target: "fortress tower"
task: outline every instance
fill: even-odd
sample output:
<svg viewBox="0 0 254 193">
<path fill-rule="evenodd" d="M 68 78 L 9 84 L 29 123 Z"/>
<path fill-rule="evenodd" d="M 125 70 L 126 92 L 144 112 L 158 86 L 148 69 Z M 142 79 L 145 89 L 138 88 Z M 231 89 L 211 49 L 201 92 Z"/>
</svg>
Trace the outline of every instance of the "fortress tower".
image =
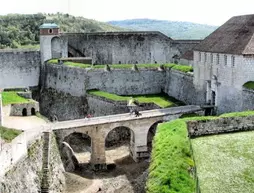
<svg viewBox="0 0 254 193">
<path fill-rule="evenodd" d="M 66 42 L 62 36 L 61 36 L 59 27 L 54 23 L 46 23 L 40 26 L 40 44 L 41 60 L 42 64 L 46 61 L 53 58 L 67 57 L 68 53 L 67 46 L 67 40 Z"/>
</svg>

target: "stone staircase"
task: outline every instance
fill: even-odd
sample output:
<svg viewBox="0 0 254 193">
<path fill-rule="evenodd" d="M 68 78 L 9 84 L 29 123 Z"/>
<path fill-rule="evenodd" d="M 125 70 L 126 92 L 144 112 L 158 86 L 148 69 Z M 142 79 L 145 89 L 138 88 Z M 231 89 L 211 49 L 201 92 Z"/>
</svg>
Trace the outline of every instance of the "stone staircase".
<svg viewBox="0 0 254 193">
<path fill-rule="evenodd" d="M 44 136 L 43 153 L 43 158 L 42 171 L 41 188 L 41 193 L 49 193 L 49 165 L 50 149 L 49 145 L 50 143 L 50 132 L 44 132 Z"/>
</svg>

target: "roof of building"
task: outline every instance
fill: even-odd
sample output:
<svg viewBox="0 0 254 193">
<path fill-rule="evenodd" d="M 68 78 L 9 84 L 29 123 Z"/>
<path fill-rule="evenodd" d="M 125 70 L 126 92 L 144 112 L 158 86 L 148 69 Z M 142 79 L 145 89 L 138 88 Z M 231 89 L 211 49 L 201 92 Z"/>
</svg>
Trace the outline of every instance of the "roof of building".
<svg viewBox="0 0 254 193">
<path fill-rule="evenodd" d="M 188 50 L 180 57 L 187 60 L 193 60 L 193 50 Z"/>
<path fill-rule="evenodd" d="M 59 26 L 57 24 L 53 23 L 45 23 L 41 25 L 40 28 L 40 29 L 51 28 L 59 28 Z"/>
<path fill-rule="evenodd" d="M 236 54 L 240 55 L 244 54 L 245 55 L 254 54 L 254 14 L 250 15 L 236 16 L 230 19 L 224 24 L 207 37 L 198 45 L 193 50 L 207 52 L 223 53 Z"/>
</svg>

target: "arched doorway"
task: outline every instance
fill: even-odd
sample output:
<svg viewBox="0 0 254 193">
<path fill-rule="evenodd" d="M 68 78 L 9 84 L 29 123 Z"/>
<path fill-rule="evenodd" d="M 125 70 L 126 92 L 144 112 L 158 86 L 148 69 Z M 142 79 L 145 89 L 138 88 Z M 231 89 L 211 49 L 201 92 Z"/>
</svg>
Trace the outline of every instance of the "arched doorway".
<svg viewBox="0 0 254 193">
<path fill-rule="evenodd" d="M 148 152 L 151 153 L 152 149 L 152 142 L 154 137 L 156 133 L 156 131 L 158 124 L 164 122 L 162 121 L 158 121 L 155 123 L 149 128 L 147 136 L 147 144 Z"/>
<path fill-rule="evenodd" d="M 133 142 L 134 144 L 134 133 L 130 128 L 122 126 L 112 129 L 109 133 L 108 133 L 105 139 L 105 140 L 106 160 L 107 164 L 111 164 L 116 163 L 114 164 L 120 163 L 120 164 L 125 162 L 128 161 L 132 160 L 130 153 L 130 146 Z"/>
<path fill-rule="evenodd" d="M 36 113 L 35 108 L 31 108 L 31 115 L 36 115 Z"/>
<path fill-rule="evenodd" d="M 52 37 L 51 44 L 51 50 L 52 58 L 59 58 L 63 57 L 61 55 L 61 42 L 59 37 L 54 37 L 53 39 Z"/>
<path fill-rule="evenodd" d="M 22 112 L 22 116 L 27 116 L 27 109 L 25 108 L 23 108 Z"/>
<path fill-rule="evenodd" d="M 64 141 L 69 144 L 72 149 L 74 153 L 74 155 L 78 161 L 79 165 L 85 167 L 87 166 L 88 167 L 91 157 L 91 138 L 89 135 L 82 133 L 73 133 L 66 137 L 65 137 Z"/>
</svg>

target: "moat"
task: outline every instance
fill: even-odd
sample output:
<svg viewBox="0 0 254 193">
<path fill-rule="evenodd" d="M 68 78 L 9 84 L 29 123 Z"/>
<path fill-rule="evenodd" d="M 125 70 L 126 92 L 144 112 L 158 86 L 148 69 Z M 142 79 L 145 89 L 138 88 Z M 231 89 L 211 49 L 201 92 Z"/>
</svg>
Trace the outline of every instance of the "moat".
<svg viewBox="0 0 254 193">
<path fill-rule="evenodd" d="M 110 160 L 114 161 L 114 166 L 111 162 L 111 168 L 109 167 L 107 171 L 100 171 L 96 172 L 85 168 L 78 170 L 73 171 L 75 172 L 65 174 L 66 178 L 66 188 L 65 193 L 77 193 L 94 192 L 121 193 L 119 192 L 125 193 L 129 192 L 138 193 L 145 193 L 145 184 L 148 173 L 149 159 L 146 159 L 139 162 L 135 162 L 129 154 L 129 148 L 127 144 L 121 146 L 112 148 L 106 151 L 106 157 Z M 79 160 L 86 162 L 89 155 L 85 154 L 80 154 L 76 156 L 78 156 Z"/>
</svg>

